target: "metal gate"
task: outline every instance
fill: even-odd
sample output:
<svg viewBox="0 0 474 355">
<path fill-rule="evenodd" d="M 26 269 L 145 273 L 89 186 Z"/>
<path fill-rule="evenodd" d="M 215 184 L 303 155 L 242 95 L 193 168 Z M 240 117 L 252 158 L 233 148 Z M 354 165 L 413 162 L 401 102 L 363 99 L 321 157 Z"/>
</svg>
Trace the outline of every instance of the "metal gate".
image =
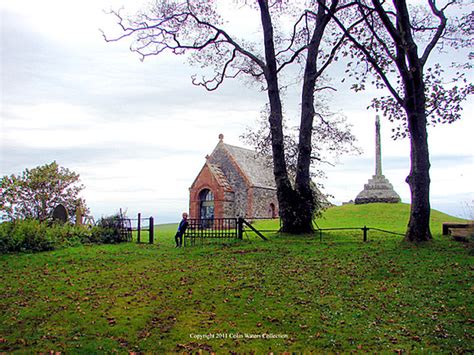
<svg viewBox="0 0 474 355">
<path fill-rule="evenodd" d="M 217 241 L 215 242 L 235 241 L 243 239 L 244 227 L 247 226 L 261 238 L 265 240 L 268 239 L 264 236 L 248 222 L 242 218 L 214 218 L 210 219 L 188 219 L 188 227 L 184 236 L 184 246 L 190 246 L 198 244 L 202 244 Z"/>
<path fill-rule="evenodd" d="M 154 217 L 143 218 L 139 212 L 136 219 L 132 219 L 133 224 L 133 228 L 132 228 L 136 235 L 136 239 L 137 243 L 145 243 L 154 244 Z"/>
</svg>

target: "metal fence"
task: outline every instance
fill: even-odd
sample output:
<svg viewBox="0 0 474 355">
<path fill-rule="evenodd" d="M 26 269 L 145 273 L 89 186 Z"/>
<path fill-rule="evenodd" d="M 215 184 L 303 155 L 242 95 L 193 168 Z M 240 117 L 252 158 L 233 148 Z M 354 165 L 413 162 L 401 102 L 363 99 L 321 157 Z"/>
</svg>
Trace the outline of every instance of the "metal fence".
<svg viewBox="0 0 474 355">
<path fill-rule="evenodd" d="M 130 220 L 132 224 L 132 230 L 136 233 L 136 237 L 137 243 L 144 243 L 148 242 L 150 244 L 154 244 L 154 217 L 143 218 L 139 212 L 137 218 Z"/>
<path fill-rule="evenodd" d="M 242 228 L 238 218 L 216 218 L 212 219 L 188 219 L 188 227 L 184 236 L 184 246 L 189 246 L 198 244 L 203 244 L 212 240 L 223 241 L 234 241 L 242 238 Z"/>
<path fill-rule="evenodd" d="M 268 239 L 258 230 L 254 227 L 246 220 L 242 218 L 215 218 L 213 219 L 188 219 L 188 227 L 184 236 L 184 246 L 190 246 L 198 244 L 207 244 L 215 242 L 220 243 L 242 240 L 247 227 L 258 236 L 264 240 Z"/>
<path fill-rule="evenodd" d="M 266 229 L 253 226 L 248 220 L 241 218 L 217 218 L 213 219 L 188 219 L 189 225 L 184 237 L 184 246 L 192 246 L 198 244 L 205 244 L 214 242 L 225 242 L 241 240 L 249 231 L 251 235 L 256 235 L 264 240 L 268 239 L 261 233 L 277 233 L 281 234 L 281 221 L 278 229 Z M 314 235 L 319 237 L 320 241 L 323 242 L 323 234 L 327 237 L 334 232 L 341 232 L 360 231 L 361 234 L 354 233 L 351 239 L 355 239 L 360 240 L 357 235 L 361 235 L 363 241 L 367 242 L 369 238 L 369 231 L 376 231 L 392 235 L 401 236 L 405 236 L 403 234 L 379 228 L 363 226 L 364 227 L 345 227 L 321 228 L 315 223 Z M 252 221 L 256 221 L 264 218 L 253 218 Z"/>
<path fill-rule="evenodd" d="M 319 234 L 320 241 L 324 240 L 323 239 L 323 233 L 327 231 L 362 231 L 362 238 L 364 242 L 368 242 L 368 231 L 373 230 L 393 235 L 402 236 L 404 236 L 404 234 L 399 233 L 382 229 L 378 228 L 364 226 L 362 227 L 349 227 L 327 228 L 319 228 L 315 229 L 315 233 Z"/>
</svg>

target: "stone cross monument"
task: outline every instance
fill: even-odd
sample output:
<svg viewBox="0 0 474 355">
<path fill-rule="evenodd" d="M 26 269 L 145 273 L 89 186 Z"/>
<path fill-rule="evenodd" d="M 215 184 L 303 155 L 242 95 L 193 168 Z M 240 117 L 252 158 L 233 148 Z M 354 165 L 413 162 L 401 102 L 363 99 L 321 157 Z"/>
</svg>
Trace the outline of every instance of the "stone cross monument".
<svg viewBox="0 0 474 355">
<path fill-rule="evenodd" d="M 376 159 L 375 163 L 376 163 L 375 175 L 377 176 L 381 176 L 382 174 L 381 152 L 381 146 L 380 125 L 380 119 L 378 115 L 376 115 L 376 120 L 375 124 L 376 130 L 376 156 L 375 154 Z"/>
<path fill-rule="evenodd" d="M 355 200 L 355 204 L 363 204 L 380 202 L 391 203 L 397 203 L 401 201 L 400 197 L 394 190 L 392 184 L 388 181 L 382 173 L 381 148 L 380 119 L 377 114 L 375 123 L 376 135 L 375 173 L 364 187 L 363 191 L 358 194 Z"/>
</svg>

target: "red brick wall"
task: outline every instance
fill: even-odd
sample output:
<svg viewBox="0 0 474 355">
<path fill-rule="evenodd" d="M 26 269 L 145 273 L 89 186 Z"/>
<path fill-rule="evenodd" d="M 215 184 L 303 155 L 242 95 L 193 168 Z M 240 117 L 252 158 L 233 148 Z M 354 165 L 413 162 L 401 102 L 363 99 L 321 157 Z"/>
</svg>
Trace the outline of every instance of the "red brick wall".
<svg viewBox="0 0 474 355">
<path fill-rule="evenodd" d="M 220 186 L 210 171 L 207 165 L 205 165 L 196 179 L 193 185 L 190 189 L 190 205 L 189 210 L 190 214 L 190 218 L 200 218 L 200 208 L 199 193 L 204 189 L 209 189 L 213 193 L 214 197 L 214 218 L 222 218 L 223 216 L 224 189 Z"/>
</svg>

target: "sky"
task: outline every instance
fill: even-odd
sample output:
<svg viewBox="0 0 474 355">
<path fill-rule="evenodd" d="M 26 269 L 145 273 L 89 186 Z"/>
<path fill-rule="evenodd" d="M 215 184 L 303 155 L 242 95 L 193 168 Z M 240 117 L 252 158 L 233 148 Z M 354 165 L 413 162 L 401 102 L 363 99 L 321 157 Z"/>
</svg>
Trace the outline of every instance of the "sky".
<svg viewBox="0 0 474 355">
<path fill-rule="evenodd" d="M 103 11 L 125 7 L 131 14 L 141 6 L 139 1 L 123 0 L 42 0 L 17 0 L 0 2 L 0 176 L 17 174 L 24 170 L 55 161 L 79 174 L 86 188 L 82 194 L 95 218 L 110 215 L 122 208 L 131 217 L 141 212 L 143 216 L 153 216 L 158 223 L 177 221 L 189 205 L 189 188 L 218 141 L 218 134 L 224 134 L 224 141 L 230 145 L 245 146 L 239 137 L 247 128 L 255 126 L 267 95 L 239 80 L 228 80 L 218 91 L 208 92 L 192 85 L 190 77 L 200 69 L 189 65 L 184 57 L 177 57 L 167 54 L 142 60 L 129 50 L 130 41 L 105 43 L 99 28 L 112 35 L 118 31 L 115 19 Z M 464 106 L 463 119 L 452 124 L 428 129 L 431 160 L 431 203 L 434 208 L 453 215 L 474 218 L 474 157 L 472 140 L 474 103 L 472 97 Z M 363 154 L 340 156 L 334 166 L 326 166 L 325 192 L 332 195 L 331 202 L 337 204 L 354 199 L 374 173 L 375 145 L 374 130 L 375 112 L 367 109 L 372 97 L 384 93 L 370 90 L 360 94 L 352 92 L 338 80 L 343 75 L 343 67 L 335 65 L 330 74 L 338 84 L 338 91 L 332 94 L 330 108 L 346 116 Z M 391 137 L 392 123 L 382 119 L 382 147 L 383 171 L 405 203 L 410 201 L 410 192 L 405 180 L 409 170 L 409 144 L 407 140 L 392 141 Z M 247 13 L 233 19 L 227 26 L 258 36 L 258 29 L 253 22 L 255 15 Z M 299 89 L 290 87 L 285 95 L 287 116 L 297 117 Z"/>
</svg>

